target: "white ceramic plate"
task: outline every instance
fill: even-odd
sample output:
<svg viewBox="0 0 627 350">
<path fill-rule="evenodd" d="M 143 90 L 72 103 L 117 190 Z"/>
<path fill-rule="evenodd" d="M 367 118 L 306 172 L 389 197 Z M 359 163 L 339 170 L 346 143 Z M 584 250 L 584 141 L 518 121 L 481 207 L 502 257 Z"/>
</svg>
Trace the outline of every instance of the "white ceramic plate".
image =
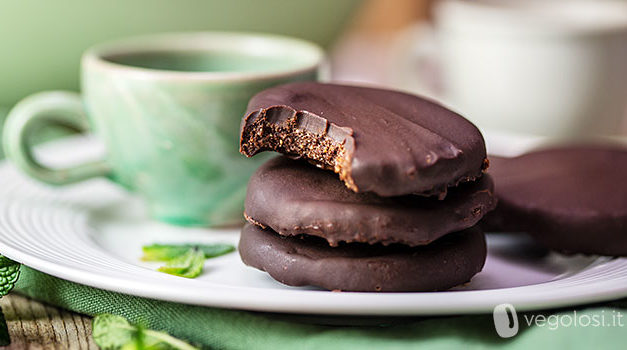
<svg viewBox="0 0 627 350">
<path fill-rule="evenodd" d="M 158 265 L 143 263 L 139 260 L 142 245 L 157 242 L 238 242 L 238 229 L 213 230 L 175 227 L 149 220 L 139 199 L 106 180 L 95 180 L 68 187 L 52 188 L 35 182 L 18 173 L 12 166 L 2 162 L 0 170 L 0 252 L 33 268 L 64 279 L 99 288 L 145 297 L 189 304 L 274 312 L 340 315 L 413 315 L 491 312 L 494 306 L 501 303 L 512 303 L 520 310 L 526 310 L 565 306 L 607 300 L 627 296 L 627 259 L 583 256 L 564 256 L 544 251 L 518 235 L 489 235 L 489 254 L 485 268 L 468 284 L 453 291 L 424 293 L 337 293 L 307 288 L 294 288 L 281 285 L 262 272 L 245 266 L 236 253 L 207 261 L 204 274 L 195 280 L 172 276 L 154 271 Z M 75 138 L 49 144 L 38 155 L 53 164 L 72 163 L 99 152 L 98 144 L 84 138 Z"/>
</svg>

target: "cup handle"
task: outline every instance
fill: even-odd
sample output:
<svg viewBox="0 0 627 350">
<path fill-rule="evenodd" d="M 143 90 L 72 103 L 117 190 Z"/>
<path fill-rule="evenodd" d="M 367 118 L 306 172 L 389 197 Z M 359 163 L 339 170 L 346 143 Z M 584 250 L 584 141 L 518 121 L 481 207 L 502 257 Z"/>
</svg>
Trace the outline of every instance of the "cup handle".
<svg viewBox="0 0 627 350">
<path fill-rule="evenodd" d="M 64 185 L 82 181 L 90 178 L 109 175 L 111 171 L 109 164 L 103 160 L 62 169 L 54 169 L 40 163 L 33 155 L 32 146 L 28 141 L 30 135 L 38 129 L 54 125 L 73 128 L 83 132 L 89 130 L 89 125 L 80 96 L 76 93 L 64 91 L 53 91 L 35 94 L 20 101 L 10 112 L 7 118 L 3 133 L 3 143 L 5 154 L 17 167 L 32 177 L 43 182 L 54 185 Z"/>
</svg>

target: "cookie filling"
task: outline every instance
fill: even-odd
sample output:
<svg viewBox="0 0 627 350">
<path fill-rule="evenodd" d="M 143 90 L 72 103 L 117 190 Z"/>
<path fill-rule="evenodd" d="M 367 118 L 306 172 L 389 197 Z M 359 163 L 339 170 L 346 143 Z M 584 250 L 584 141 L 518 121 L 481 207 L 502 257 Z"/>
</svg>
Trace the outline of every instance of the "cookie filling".
<svg viewBox="0 0 627 350">
<path fill-rule="evenodd" d="M 353 129 L 338 126 L 319 116 L 306 111 L 297 111 L 287 106 L 273 106 L 252 112 L 244 119 L 243 123 L 239 152 L 249 157 L 266 150 L 270 150 L 282 153 L 292 158 L 302 158 L 319 167 L 335 171 L 350 190 L 358 191 L 357 187 L 351 177 L 350 168 L 354 146 Z"/>
</svg>

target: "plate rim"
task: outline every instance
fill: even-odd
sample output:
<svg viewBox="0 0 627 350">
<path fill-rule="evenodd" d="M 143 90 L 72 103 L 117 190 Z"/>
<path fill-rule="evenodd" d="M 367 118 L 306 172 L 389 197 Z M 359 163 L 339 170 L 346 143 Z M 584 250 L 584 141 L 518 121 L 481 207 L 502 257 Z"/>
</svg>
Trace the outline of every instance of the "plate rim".
<svg viewBox="0 0 627 350">
<path fill-rule="evenodd" d="M 487 290 L 400 293 L 379 293 L 345 292 L 339 293 L 310 290 L 270 290 L 275 296 L 260 298 L 253 301 L 243 302 L 239 294 L 249 294 L 246 290 L 256 292 L 267 290 L 257 287 L 232 287 L 214 284 L 212 292 L 202 299 L 198 299 L 194 289 L 185 289 L 186 293 L 170 293 L 180 291 L 180 287 L 169 287 L 165 289 L 150 288 L 150 282 L 144 282 L 123 277 L 115 277 L 61 265 L 53 261 L 47 261 L 19 250 L 0 242 L 0 248 L 4 255 L 29 267 L 55 277 L 96 288 L 146 298 L 202 306 L 255 311 L 303 314 L 367 316 L 418 316 L 435 315 L 478 314 L 491 312 L 496 305 L 503 303 L 513 304 L 518 311 L 531 311 L 580 305 L 616 299 L 627 296 L 627 285 L 616 280 L 596 281 L 595 288 L 587 288 L 588 292 L 565 296 L 562 289 L 547 290 L 543 293 L 535 293 L 534 300 L 520 300 L 530 297 L 521 291 L 530 286 L 536 286 L 552 283 L 548 282 L 533 285 Z M 439 296 L 463 293 L 467 306 L 443 307 L 443 301 L 424 300 L 419 310 L 406 303 L 408 298 L 440 299 Z M 357 303 L 361 300 L 372 302 L 371 298 L 392 297 L 400 300 L 383 308 L 356 309 Z M 324 308 L 317 304 L 296 302 L 295 298 L 304 299 L 314 293 L 325 293 L 326 297 L 335 300 Z M 510 297 L 497 303 L 490 299 L 490 293 Z M 617 258 L 605 263 L 610 263 L 626 259 Z M 208 285 L 212 283 L 202 282 Z M 217 290 L 220 294 L 214 294 Z"/>
</svg>

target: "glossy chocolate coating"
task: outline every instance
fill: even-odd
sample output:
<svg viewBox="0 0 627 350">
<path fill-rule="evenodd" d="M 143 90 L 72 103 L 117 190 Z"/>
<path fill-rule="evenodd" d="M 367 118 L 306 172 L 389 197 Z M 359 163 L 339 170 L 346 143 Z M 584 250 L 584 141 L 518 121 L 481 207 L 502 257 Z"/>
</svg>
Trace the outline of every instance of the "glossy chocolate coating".
<svg viewBox="0 0 627 350">
<path fill-rule="evenodd" d="M 492 165 L 489 172 L 494 179 L 496 195 L 499 203 L 496 210 L 488 216 L 482 226 L 488 231 L 525 231 L 549 248 L 564 252 L 622 256 L 627 255 L 627 149 L 614 146 L 570 146 L 537 151 L 515 158 L 491 158 Z"/>
<path fill-rule="evenodd" d="M 336 171 L 349 188 L 357 192 L 373 192 L 381 196 L 393 196 L 416 194 L 445 196 L 448 187 L 479 178 L 487 165 L 484 140 L 478 129 L 463 117 L 434 102 L 412 95 L 395 91 L 371 88 L 307 82 L 282 85 L 265 90 L 252 98 L 242 124 L 241 132 L 240 151 L 248 157 L 265 150 L 282 151 L 292 157 L 302 157 L 319 166 Z M 262 138 L 273 132 L 281 135 L 282 139 L 269 142 Z M 259 123 L 264 123 L 265 127 L 258 127 Z"/>
<path fill-rule="evenodd" d="M 493 185 L 490 176 L 484 176 L 476 182 L 463 184 L 451 190 L 445 200 L 411 195 L 396 197 L 380 197 L 371 193 L 355 193 L 345 187 L 334 174 L 312 166 L 305 162 L 281 156 L 269 160 L 258 169 L 249 182 L 244 214 L 250 222 L 270 228 L 283 235 L 309 234 L 325 238 L 332 246 L 342 242 L 380 243 L 384 244 L 399 243 L 414 246 L 427 244 L 450 232 L 459 231 L 473 226 L 489 211 L 495 207 L 496 201 L 493 195 Z"/>
<path fill-rule="evenodd" d="M 401 245 L 385 246 L 356 243 L 346 244 L 336 247 L 329 247 L 324 240 L 312 236 L 292 237 L 285 237 L 251 224 L 246 224 L 243 228 L 239 244 L 239 253 L 244 263 L 269 273 L 273 278 L 282 283 L 294 286 L 316 286 L 331 290 L 375 292 L 399 292 L 444 290 L 467 282 L 482 269 L 486 258 L 486 247 L 485 238 L 481 230 L 476 227 L 450 234 L 429 245 L 413 248 Z"/>
</svg>

